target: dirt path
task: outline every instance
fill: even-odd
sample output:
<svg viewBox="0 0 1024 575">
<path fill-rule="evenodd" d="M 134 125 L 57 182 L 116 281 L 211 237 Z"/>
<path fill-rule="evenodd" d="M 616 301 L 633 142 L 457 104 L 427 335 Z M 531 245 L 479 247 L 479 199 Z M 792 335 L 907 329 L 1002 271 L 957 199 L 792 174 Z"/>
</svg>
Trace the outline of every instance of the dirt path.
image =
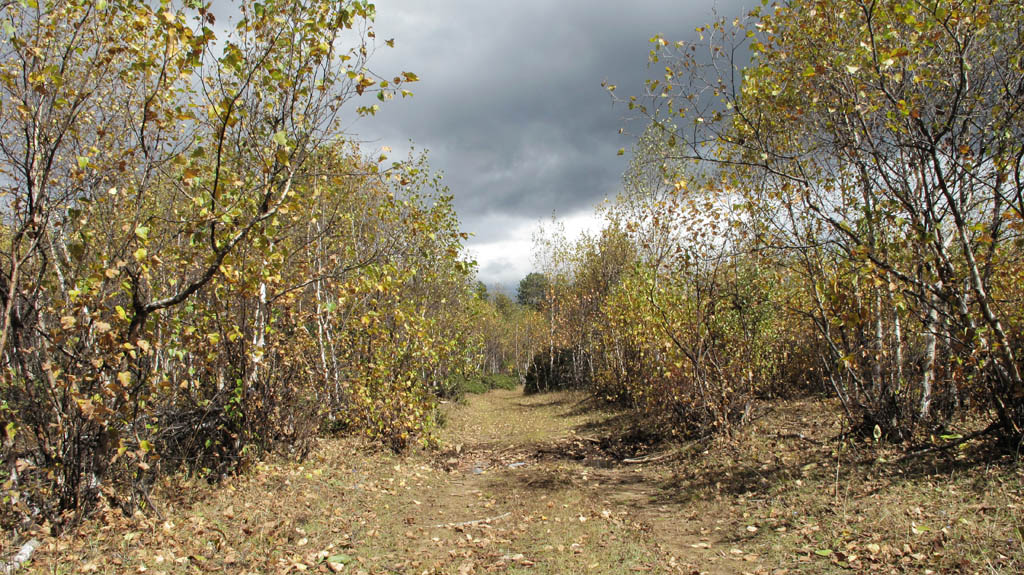
<svg viewBox="0 0 1024 575">
<path fill-rule="evenodd" d="M 654 447 L 631 428 L 629 417 L 570 393 L 523 396 L 520 391 L 494 391 L 446 407 L 441 449 L 398 456 L 381 453 L 378 446 L 350 438 L 323 440 L 306 461 L 270 460 L 248 473 L 211 487 L 202 481 L 170 484 L 153 495 L 160 512 L 127 518 L 114 509 L 81 526 L 77 537 L 46 538 L 26 572 L 58 574 L 85 573 L 354 573 L 358 574 L 593 573 L 753 574 L 883 572 L 967 572 L 983 562 L 994 572 L 1014 572 L 1024 540 L 1013 539 L 1014 528 L 1022 523 L 1024 473 L 1019 466 L 975 467 L 958 454 L 949 469 L 881 466 L 871 460 L 882 457 L 865 446 L 850 454 L 832 440 L 839 428 L 822 415 L 820 402 L 794 402 L 771 408 L 735 437 Z M 957 558 L 977 554 L 968 564 Z"/>
<path fill-rule="evenodd" d="M 623 446 L 606 439 L 612 431 L 621 432 L 618 414 L 583 404 L 585 396 L 570 394 L 523 395 L 518 391 L 494 391 L 446 408 L 447 424 L 441 435 L 443 449 L 400 456 L 382 454 L 373 446 L 351 439 L 323 440 L 313 457 L 301 463 L 270 460 L 249 473 L 213 487 L 197 482 L 155 494 L 162 514 L 124 518 L 116 509 L 81 527 L 78 538 L 48 540 L 36 555 L 34 567 L 45 573 L 291 573 L 298 572 L 399 573 L 739 573 L 745 565 L 721 543 L 721 534 L 698 527 L 706 518 L 687 517 L 666 493 L 670 474 L 662 467 L 617 462 L 626 455 L 644 455 L 642 442 Z"/>
<path fill-rule="evenodd" d="M 724 545 L 723 533 L 703 517 L 686 513 L 674 498 L 670 469 L 657 464 L 623 463 L 629 461 L 657 460 L 663 454 L 646 452 L 650 447 L 639 438 L 623 442 L 623 415 L 598 408 L 586 396 L 568 393 L 524 396 L 518 391 L 497 391 L 470 398 L 467 405 L 450 410 L 450 421 L 442 438 L 447 446 L 442 463 L 450 472 L 448 483 L 434 505 L 439 515 L 451 517 L 455 523 L 485 518 L 488 532 L 503 537 L 511 551 L 502 557 L 516 557 L 508 567 L 527 566 L 534 572 L 567 573 L 588 572 L 609 573 L 737 573 L 756 570 L 752 555 Z M 475 505 L 478 512 L 466 514 Z"/>
</svg>

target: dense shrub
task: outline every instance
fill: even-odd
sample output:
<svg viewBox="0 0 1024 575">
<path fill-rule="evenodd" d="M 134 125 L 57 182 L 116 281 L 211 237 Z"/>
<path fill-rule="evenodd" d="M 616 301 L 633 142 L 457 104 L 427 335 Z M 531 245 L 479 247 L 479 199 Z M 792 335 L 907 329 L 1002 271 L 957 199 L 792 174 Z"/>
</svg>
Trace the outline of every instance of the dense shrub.
<svg viewBox="0 0 1024 575">
<path fill-rule="evenodd" d="M 36 520 L 61 528 L 102 497 L 130 512 L 144 506 L 148 488 L 159 476 L 179 470 L 215 479 L 272 450 L 302 457 L 320 425 L 362 432 L 397 450 L 428 438 L 437 394 L 451 387 L 452 376 L 475 365 L 480 343 L 465 326 L 472 267 L 460 258 L 463 238 L 448 194 L 421 157 L 389 164 L 342 139 L 341 118 L 372 115 L 378 106 L 351 108 L 362 93 L 389 100 L 417 77 L 408 73 L 382 83 L 367 69 L 373 7 L 366 2 L 239 0 L 244 18 L 220 37 L 207 4 L 190 2 L 182 7 L 129 0 L 98 3 L 57 0 L 43 3 L 4 3 L 0 12 L 7 26 L 0 53 L 0 174 L 0 251 L 0 421 L 5 429 L 0 476 L 4 527 Z M 17 134 L 36 134 L 30 144 Z"/>
<path fill-rule="evenodd" d="M 549 341 L 553 347 L 587 351 L 599 392 L 694 429 L 725 429 L 746 419 L 753 398 L 822 390 L 839 399 L 851 430 L 899 442 L 946 430 L 980 406 L 1015 451 L 1024 437 L 1024 363 L 1021 359 L 1021 266 L 1024 241 L 1024 92 L 1020 88 L 1024 10 L 1011 0 L 921 3 L 830 1 L 810 3 L 780 1 L 740 19 L 700 27 L 704 46 L 654 37 L 651 59 L 665 74 L 648 82 L 646 95 L 625 100 L 649 125 L 637 142 L 623 193 L 608 209 L 607 233 L 625 235 L 635 254 L 631 274 L 604 273 L 615 289 L 591 289 L 586 280 L 599 255 L 617 253 L 608 246 L 596 252 L 594 241 L 537 243 L 549 273 Z M 749 48 L 751 59 L 741 68 L 735 57 Z M 585 326 L 599 325 L 599 337 Z"/>
</svg>

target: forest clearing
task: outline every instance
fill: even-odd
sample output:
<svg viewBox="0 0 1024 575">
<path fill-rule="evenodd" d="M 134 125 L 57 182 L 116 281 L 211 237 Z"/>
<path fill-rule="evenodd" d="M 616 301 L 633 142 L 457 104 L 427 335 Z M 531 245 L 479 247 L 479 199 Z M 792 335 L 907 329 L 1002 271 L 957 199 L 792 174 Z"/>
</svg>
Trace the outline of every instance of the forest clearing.
<svg viewBox="0 0 1024 575">
<path fill-rule="evenodd" d="M 1021 493 L 1024 429 L 1024 3 L 1015 0 L 765 0 L 752 9 L 724 0 L 735 13 L 653 35 L 624 25 L 635 12 L 658 26 L 688 2 L 647 10 L 605 0 L 603 11 L 564 2 L 527 2 L 506 14 L 487 2 L 442 3 L 450 18 L 394 0 L 391 21 L 404 23 L 426 73 L 460 72 L 450 85 L 406 69 L 395 39 L 379 33 L 377 5 L 361 0 L 0 0 L 0 572 L 302 572 L 429 573 L 518 572 L 817 573 L 821 572 L 1006 573 L 1024 570 Z M 570 94 L 568 80 L 576 68 L 620 61 L 605 44 L 628 35 L 644 47 L 635 82 L 619 86 L 585 70 L 600 104 L 588 107 Z M 547 212 L 567 191 L 586 189 L 589 230 L 570 235 L 564 217 L 526 229 L 507 213 L 523 204 Z M 529 52 L 517 34 L 492 34 L 495 22 L 513 22 L 548 48 L 537 65 L 494 66 Z M 386 120 L 394 125 L 434 126 L 438 161 L 399 131 L 355 132 Z M 576 131 L 596 123 L 577 114 L 612 114 L 629 149 Z M 458 112 L 444 121 L 404 109 L 418 87 Z M 477 37 L 441 59 L 422 46 L 468 32 Z M 519 271 L 517 290 L 483 280 Z M 445 178 L 445 162 L 460 163 L 473 178 Z M 524 130 L 499 142 L 498 125 Z M 510 253 L 529 235 L 533 253 Z"/>
<path fill-rule="evenodd" d="M 322 439 L 306 462 L 273 459 L 216 487 L 197 480 L 160 488 L 152 499 L 159 513 L 129 517 L 109 508 L 65 537 L 45 540 L 27 571 L 35 573 L 433 573 L 712 573 L 1014 573 L 1023 567 L 1024 474 L 1008 457 L 989 462 L 984 445 L 966 444 L 963 448 L 901 460 L 904 452 L 839 437 L 841 416 L 823 420 L 818 405 L 804 400 L 765 405 L 753 424 L 732 437 L 662 443 L 636 434 L 627 411 L 592 408 L 593 397 L 567 392 L 523 396 L 520 391 L 494 390 L 449 407 L 441 450 L 388 456 L 355 439 Z"/>
</svg>

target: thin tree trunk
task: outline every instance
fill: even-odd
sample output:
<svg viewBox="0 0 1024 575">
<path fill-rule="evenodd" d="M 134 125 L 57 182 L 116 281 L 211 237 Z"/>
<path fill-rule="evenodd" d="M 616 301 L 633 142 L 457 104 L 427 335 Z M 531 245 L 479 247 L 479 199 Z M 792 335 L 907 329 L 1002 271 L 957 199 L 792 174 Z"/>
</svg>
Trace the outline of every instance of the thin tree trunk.
<svg viewBox="0 0 1024 575">
<path fill-rule="evenodd" d="M 884 357 L 884 335 L 883 316 L 882 295 L 880 290 L 876 288 L 874 302 L 874 355 L 871 366 L 872 380 L 872 386 L 876 398 L 888 400 L 890 390 L 886 389 L 883 374 L 882 364 Z"/>
<path fill-rule="evenodd" d="M 902 322 L 900 316 L 900 312 L 896 304 L 896 299 L 891 278 L 887 277 L 888 281 L 888 292 L 889 300 L 888 304 L 893 314 L 893 324 L 895 376 L 894 387 L 897 394 L 902 394 L 904 385 L 904 358 L 903 345 Z"/>
<path fill-rule="evenodd" d="M 937 303 L 932 296 L 929 308 L 925 330 L 925 354 L 922 378 L 922 388 L 918 416 L 920 420 L 925 421 L 930 417 L 930 409 L 932 400 L 937 344 L 938 314 Z"/>
</svg>

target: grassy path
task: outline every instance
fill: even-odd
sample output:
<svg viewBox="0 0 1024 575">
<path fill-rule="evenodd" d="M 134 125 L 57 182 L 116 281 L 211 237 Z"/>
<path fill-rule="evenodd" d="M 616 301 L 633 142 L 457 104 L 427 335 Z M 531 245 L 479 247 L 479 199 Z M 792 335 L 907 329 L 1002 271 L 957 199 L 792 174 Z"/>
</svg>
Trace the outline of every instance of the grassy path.
<svg viewBox="0 0 1024 575">
<path fill-rule="evenodd" d="M 441 450 L 398 456 L 378 453 L 373 447 L 352 439 L 323 440 L 313 456 L 300 464 L 283 460 L 261 463 L 255 471 L 214 487 L 199 483 L 170 486 L 155 495 L 163 516 L 125 518 L 113 509 L 81 527 L 77 537 L 46 540 L 27 570 L 42 573 L 422 573 L 750 573 L 755 574 L 889 572 L 1015 572 L 1024 553 L 1020 467 L 1012 464 L 981 467 L 952 459 L 948 468 L 895 467 L 871 463 L 879 454 L 830 442 L 839 428 L 822 419 L 820 404 L 796 402 L 768 412 L 736 437 L 653 447 L 631 429 L 626 415 L 597 408 L 583 396 L 563 393 L 524 397 L 519 391 L 498 391 L 468 398 L 466 405 L 448 405 Z"/>
<path fill-rule="evenodd" d="M 497 509 L 510 514 L 513 525 L 506 527 L 493 522 L 492 530 L 509 533 L 513 544 L 526 559 L 531 572 L 550 573 L 719 573 L 739 573 L 749 569 L 736 554 L 715 553 L 722 539 L 714 529 L 704 529 L 704 518 L 686 517 L 677 506 L 668 502 L 663 490 L 672 477 L 670 469 L 662 465 L 624 464 L 619 460 L 653 458 L 641 437 L 624 443 L 614 441 L 626 432 L 623 415 L 597 408 L 582 395 L 566 394 L 523 396 L 519 391 L 498 391 L 470 398 L 468 409 L 453 411 L 445 436 L 446 444 L 455 446 L 458 455 L 444 463 L 456 467 L 459 485 L 446 502 L 458 502 L 460 493 L 481 493 Z"/>
</svg>

